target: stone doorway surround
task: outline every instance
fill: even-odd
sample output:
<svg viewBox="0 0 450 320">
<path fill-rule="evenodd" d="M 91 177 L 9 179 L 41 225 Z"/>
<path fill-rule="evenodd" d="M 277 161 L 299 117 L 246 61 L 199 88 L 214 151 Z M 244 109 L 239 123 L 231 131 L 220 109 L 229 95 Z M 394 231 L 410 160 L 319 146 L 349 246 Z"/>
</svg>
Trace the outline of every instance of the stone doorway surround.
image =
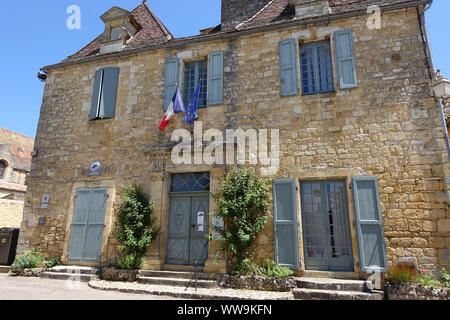
<svg viewBox="0 0 450 320">
<path fill-rule="evenodd" d="M 108 197 L 106 205 L 105 220 L 105 225 L 102 242 L 100 263 L 96 262 L 76 262 L 77 265 L 84 266 L 89 266 L 106 265 L 109 261 L 110 251 L 109 244 L 112 233 L 114 217 L 114 207 L 116 191 L 116 182 L 113 180 L 99 180 L 97 181 L 80 181 L 73 183 L 70 199 L 66 213 L 67 213 L 67 219 L 65 233 L 63 252 L 61 259 L 63 264 L 71 264 L 68 260 L 68 254 L 71 231 L 71 227 L 74 210 L 77 189 L 84 188 L 96 188 L 103 187 L 108 188 Z"/>
<path fill-rule="evenodd" d="M 170 197 L 169 195 L 171 178 L 172 174 L 181 173 L 206 172 L 210 172 L 210 192 L 215 194 L 218 190 L 221 182 L 224 178 L 226 174 L 226 169 L 222 167 L 218 168 L 212 168 L 209 166 L 197 166 L 193 167 L 181 166 L 180 167 L 157 171 L 150 172 L 150 192 L 152 199 L 155 203 L 155 219 L 156 225 L 161 229 L 158 237 L 151 245 L 147 252 L 143 267 L 144 270 L 161 270 L 171 266 L 166 266 L 167 239 L 168 237 L 168 226 L 170 210 L 169 206 L 170 202 Z M 220 244 L 216 241 L 210 240 L 208 246 L 208 258 L 205 264 L 204 272 L 209 273 L 226 273 L 226 264 L 224 259 L 219 259 L 215 262 L 215 256 Z M 214 201 L 210 197 L 210 212 L 216 208 Z M 210 228 L 209 232 L 211 235 L 212 217 L 210 213 L 209 218 L 209 224 Z"/>
</svg>

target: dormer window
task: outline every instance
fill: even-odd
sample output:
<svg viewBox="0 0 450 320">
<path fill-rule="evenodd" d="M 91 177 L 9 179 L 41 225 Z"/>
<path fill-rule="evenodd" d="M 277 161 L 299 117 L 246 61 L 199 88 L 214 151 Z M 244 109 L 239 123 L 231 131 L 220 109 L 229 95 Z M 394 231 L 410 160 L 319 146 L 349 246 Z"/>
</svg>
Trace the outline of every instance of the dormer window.
<svg viewBox="0 0 450 320">
<path fill-rule="evenodd" d="M 102 54 L 120 51 L 127 45 L 129 41 L 137 32 L 140 28 L 139 26 L 132 16 L 129 11 L 117 7 L 113 7 L 100 17 L 105 24 L 105 30 L 103 34 L 100 38 L 101 47 L 100 48 L 100 54 Z"/>
<path fill-rule="evenodd" d="M 111 30 L 111 33 L 110 40 L 115 40 L 119 39 L 120 34 L 121 30 L 121 28 L 120 27 L 116 27 Z"/>
<path fill-rule="evenodd" d="M 317 17 L 322 15 L 326 15 L 331 13 L 328 0 L 289 0 L 289 3 L 295 7 L 296 17 L 300 19 L 304 19 L 308 18 Z"/>
</svg>

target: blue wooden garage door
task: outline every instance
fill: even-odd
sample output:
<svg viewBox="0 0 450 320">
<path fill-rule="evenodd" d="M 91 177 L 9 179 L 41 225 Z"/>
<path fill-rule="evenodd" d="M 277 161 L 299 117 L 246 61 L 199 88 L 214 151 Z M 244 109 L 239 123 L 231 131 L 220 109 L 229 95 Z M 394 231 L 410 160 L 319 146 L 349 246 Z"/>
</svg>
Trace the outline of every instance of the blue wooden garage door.
<svg viewBox="0 0 450 320">
<path fill-rule="evenodd" d="M 68 261 L 85 262 L 100 262 L 106 208 L 106 204 L 108 197 L 108 188 L 95 188 L 91 189 L 77 189 L 74 210 L 72 221 L 68 257 Z"/>
</svg>

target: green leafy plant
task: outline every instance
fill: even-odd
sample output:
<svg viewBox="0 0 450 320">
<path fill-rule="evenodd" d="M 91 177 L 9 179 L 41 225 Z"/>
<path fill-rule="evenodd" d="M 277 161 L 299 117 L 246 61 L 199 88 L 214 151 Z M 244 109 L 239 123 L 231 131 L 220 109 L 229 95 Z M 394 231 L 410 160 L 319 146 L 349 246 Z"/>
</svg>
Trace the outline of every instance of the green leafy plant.
<svg viewBox="0 0 450 320">
<path fill-rule="evenodd" d="M 446 287 L 450 287 L 450 275 L 445 268 L 442 268 L 441 273 L 441 279 L 440 283 L 444 286 Z"/>
<path fill-rule="evenodd" d="M 52 268 L 56 266 L 58 266 L 62 264 L 61 261 L 59 257 L 54 257 L 56 258 L 51 258 L 51 259 L 45 262 L 45 267 L 48 268 Z"/>
<path fill-rule="evenodd" d="M 441 283 L 437 280 L 428 272 L 425 271 L 427 270 L 421 270 L 421 276 L 416 278 L 414 282 L 423 286 L 441 286 Z"/>
<path fill-rule="evenodd" d="M 122 186 L 123 195 L 121 203 L 116 212 L 118 224 L 119 225 L 115 230 L 115 236 L 120 244 L 118 247 L 121 253 L 117 264 L 119 268 L 133 270 L 141 268 L 145 251 L 158 234 L 158 230 L 153 227 L 154 221 L 151 216 L 154 210 L 154 204 L 149 199 L 140 186 L 135 185 L 129 186 Z"/>
<path fill-rule="evenodd" d="M 255 267 L 253 261 L 253 252 L 252 248 L 258 235 L 263 229 L 267 221 L 267 205 L 270 198 L 270 181 L 259 176 L 247 170 L 243 169 L 234 168 L 227 176 L 221 184 L 217 194 L 213 194 L 212 197 L 216 203 L 218 208 L 213 215 L 223 218 L 225 225 L 224 230 L 215 230 L 222 234 L 223 238 L 221 245 L 216 255 L 216 257 L 224 253 L 228 255 L 228 271 L 235 275 L 240 275 L 254 273 Z"/>
<path fill-rule="evenodd" d="M 388 272 L 385 276 L 385 280 L 390 284 L 399 285 L 403 285 L 408 283 L 412 284 L 413 283 L 417 280 L 417 273 L 412 269 L 407 267 L 401 266 L 396 266 L 388 271 Z"/>
<path fill-rule="evenodd" d="M 266 267 L 261 268 L 262 275 L 269 277 L 281 278 L 285 278 L 293 275 L 294 271 L 287 267 L 276 265 L 275 261 L 271 260 L 266 260 Z"/>
<path fill-rule="evenodd" d="M 44 259 L 41 253 L 29 251 L 17 257 L 11 267 L 12 272 L 13 271 L 21 271 L 21 270 L 34 268 L 41 267 Z"/>
</svg>

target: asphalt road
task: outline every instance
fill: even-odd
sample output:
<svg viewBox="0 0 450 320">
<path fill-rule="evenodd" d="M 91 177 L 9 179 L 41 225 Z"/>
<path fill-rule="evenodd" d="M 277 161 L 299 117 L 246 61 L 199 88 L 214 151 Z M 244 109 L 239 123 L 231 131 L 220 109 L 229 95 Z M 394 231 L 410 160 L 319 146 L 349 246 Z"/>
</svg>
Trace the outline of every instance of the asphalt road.
<svg viewBox="0 0 450 320">
<path fill-rule="evenodd" d="M 177 300 L 170 297 L 155 296 L 144 294 L 135 294 L 107 291 L 101 291 L 90 288 L 87 283 L 82 282 L 78 283 L 74 286 L 71 286 L 72 282 L 61 280 L 57 280 L 36 278 L 14 277 L 4 274 L 0 274 L 0 300 Z"/>
</svg>

